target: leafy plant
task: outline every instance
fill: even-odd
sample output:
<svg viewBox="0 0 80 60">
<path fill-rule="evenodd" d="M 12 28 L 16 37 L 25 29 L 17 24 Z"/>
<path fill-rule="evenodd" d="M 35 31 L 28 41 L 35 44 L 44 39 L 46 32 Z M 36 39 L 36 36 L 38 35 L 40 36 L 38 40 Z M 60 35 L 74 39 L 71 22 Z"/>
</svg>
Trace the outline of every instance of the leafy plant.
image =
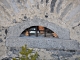
<svg viewBox="0 0 80 60">
<path fill-rule="evenodd" d="M 37 53 L 32 53 L 33 51 L 33 49 L 29 49 L 28 50 L 27 45 L 21 47 L 21 52 L 20 50 L 21 57 L 20 55 L 18 59 L 17 58 L 13 58 L 13 60 L 35 60 L 38 58 L 38 53 L 36 52 Z"/>
</svg>

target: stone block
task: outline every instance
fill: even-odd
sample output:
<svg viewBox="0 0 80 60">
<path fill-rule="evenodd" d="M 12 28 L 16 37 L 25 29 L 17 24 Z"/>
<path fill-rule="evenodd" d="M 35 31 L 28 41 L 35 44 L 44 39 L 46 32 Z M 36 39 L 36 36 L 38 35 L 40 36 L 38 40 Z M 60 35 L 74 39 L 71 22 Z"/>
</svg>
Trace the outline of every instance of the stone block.
<svg viewBox="0 0 80 60">
<path fill-rule="evenodd" d="M 6 46 L 15 47 L 20 47 L 26 44 L 29 46 L 27 47 L 34 48 L 38 48 L 51 49 L 58 49 L 71 50 L 78 50 L 79 48 L 78 42 L 73 40 L 67 40 L 55 38 L 51 38 L 37 37 L 9 37 L 11 38 L 7 38 L 6 41 Z"/>
</svg>

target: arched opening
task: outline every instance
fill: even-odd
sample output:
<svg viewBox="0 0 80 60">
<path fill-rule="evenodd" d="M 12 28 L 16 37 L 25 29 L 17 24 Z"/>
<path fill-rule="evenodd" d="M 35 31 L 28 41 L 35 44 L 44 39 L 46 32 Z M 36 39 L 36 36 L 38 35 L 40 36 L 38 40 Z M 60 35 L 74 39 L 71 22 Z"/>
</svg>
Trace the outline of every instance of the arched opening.
<svg viewBox="0 0 80 60">
<path fill-rule="evenodd" d="M 33 36 L 38 37 L 53 37 L 58 38 L 58 35 L 53 31 L 48 28 L 41 26 L 32 26 L 28 28 L 23 31 L 20 35 L 20 37 L 29 36 L 29 37 Z"/>
</svg>

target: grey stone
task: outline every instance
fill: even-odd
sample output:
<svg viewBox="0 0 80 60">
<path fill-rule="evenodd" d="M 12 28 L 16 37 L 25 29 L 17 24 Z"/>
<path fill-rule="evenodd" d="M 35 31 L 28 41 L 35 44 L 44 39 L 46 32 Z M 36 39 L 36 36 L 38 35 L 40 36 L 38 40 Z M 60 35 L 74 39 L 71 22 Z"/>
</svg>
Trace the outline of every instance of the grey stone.
<svg viewBox="0 0 80 60">
<path fill-rule="evenodd" d="M 80 12 L 80 5 L 79 5 L 71 11 L 66 18 L 65 21 L 69 21 L 75 14 Z"/>
<path fill-rule="evenodd" d="M 66 15 L 73 5 L 71 2 L 70 5 L 69 3 L 63 11 L 61 15 L 62 18 Z"/>
<path fill-rule="evenodd" d="M 73 53 L 64 51 L 59 51 L 58 55 L 60 56 L 67 57 L 72 57 Z"/>
<path fill-rule="evenodd" d="M 1 60 L 12 60 L 8 57 L 4 57 L 6 58 L 2 58 Z"/>
<path fill-rule="evenodd" d="M 16 5 L 16 2 L 13 0 L 11 0 L 12 7 L 16 14 L 17 13 L 19 12 L 19 10 Z"/>
<path fill-rule="evenodd" d="M 41 0 L 41 5 L 43 2 L 43 0 Z"/>
<path fill-rule="evenodd" d="M 56 8 L 57 13 L 61 12 L 60 11 L 63 0 L 59 0 L 59 2 Z"/>
<path fill-rule="evenodd" d="M 0 37 L 0 42 L 4 42 L 3 41 Z"/>
<path fill-rule="evenodd" d="M 54 10 L 55 4 L 57 0 L 52 0 L 51 2 L 51 6 L 50 4 L 51 11 L 49 12 L 53 12 Z"/>
<path fill-rule="evenodd" d="M 15 20 L 14 18 L 13 23 L 17 23 L 16 18 Z"/>
<path fill-rule="evenodd" d="M 75 60 L 75 58 L 71 57 L 67 60 Z"/>
<path fill-rule="evenodd" d="M 2 31 L 0 28 L 0 33 Z"/>
<path fill-rule="evenodd" d="M 15 47 L 20 47 L 26 44 L 29 46 L 27 47 L 36 48 L 51 49 L 58 49 L 71 50 L 75 50 L 79 49 L 78 42 L 73 40 L 67 40 L 55 38 L 46 38 L 42 37 L 44 38 L 40 37 L 10 37 L 6 39 L 6 46 Z"/>
<path fill-rule="evenodd" d="M 79 46 L 77 41 L 73 41 L 76 40 L 80 41 L 80 23 L 79 25 L 80 21 L 80 4 L 79 0 L 0 0 L 0 39 L 1 37 L 0 43 L 1 41 L 0 46 L 0 58 L 3 54 L 3 56 L 6 55 L 5 43 L 6 41 L 6 45 L 7 47 L 9 46 L 13 47 L 17 46 L 19 47 L 25 44 L 28 44 L 28 47 L 37 48 L 35 47 L 39 48 L 43 48 L 49 50 L 53 49 L 61 51 L 60 53 L 58 54 L 63 56 L 65 57 L 61 60 L 65 60 L 64 58 L 66 58 L 66 57 L 71 56 L 72 52 L 71 53 L 63 52 L 62 51 L 63 50 L 65 50 L 74 51 L 78 49 L 80 50 L 80 46 Z M 59 38 L 57 39 L 53 38 L 49 37 L 51 38 L 39 37 L 41 36 L 37 37 L 20 37 L 21 33 L 27 28 L 31 27 L 32 26 L 41 26 L 39 25 L 46 27 L 50 29 L 56 33 L 57 33 L 57 34 Z M 14 55 L 17 51 L 18 50 L 14 48 L 13 50 L 12 48 L 13 52 L 13 57 Z M 9 28 L 7 33 L 5 30 L 8 26 Z M 75 54 L 79 55 L 80 53 L 79 53 L 80 51 L 79 51 Z M 57 58 L 59 57 L 55 57 L 55 60 L 59 59 Z M 35 16 L 39 18 L 37 18 L 33 17 Z M 72 27 L 76 27 L 72 29 L 71 29 Z M 7 39 L 4 38 L 8 37 L 7 38 Z M 57 54 L 56 51 L 55 54 Z M 25 16 L 25 20 L 24 18 Z M 4 33 L 6 32 L 6 34 Z M 69 55 L 67 56 L 65 55 Z M 73 60 L 73 58 L 71 59 Z M 28 19 L 29 18 L 31 19 Z M 61 19 L 63 20 L 60 20 Z M 17 22 L 19 23 L 16 23 Z"/>
<path fill-rule="evenodd" d="M 20 0 L 17 0 L 18 3 L 20 3 Z"/>
<path fill-rule="evenodd" d="M 39 9 L 39 3 L 37 3 L 37 9 Z"/>
<path fill-rule="evenodd" d="M 80 58 L 75 58 L 75 60 L 80 60 Z"/>
<path fill-rule="evenodd" d="M 80 55 L 80 51 L 76 51 L 75 55 L 76 53 L 76 55 Z"/>
<path fill-rule="evenodd" d="M 1 37 L 3 35 L 1 34 L 0 34 Z"/>
<path fill-rule="evenodd" d="M 53 57 L 53 59 L 51 60 L 59 60 L 57 56 Z"/>
<path fill-rule="evenodd" d="M 20 23 L 15 25 L 16 26 L 9 27 L 7 37 L 13 36 L 17 37 L 15 36 L 20 36 L 20 35 L 25 29 L 30 27 L 33 26 L 42 26 L 46 27 L 50 29 L 56 33 L 57 33 L 58 37 L 61 39 L 70 39 L 70 35 L 69 30 L 61 27 L 55 24 L 45 20 L 37 18 L 33 18 L 35 19 L 25 21 L 25 22 Z"/>
<path fill-rule="evenodd" d="M 21 48 L 12 47 L 11 46 L 9 51 L 12 51 L 12 53 L 18 55 Z"/>
<path fill-rule="evenodd" d="M 11 7 L 8 2 L 4 0 L 0 0 L 7 8 L 11 8 Z"/>
</svg>

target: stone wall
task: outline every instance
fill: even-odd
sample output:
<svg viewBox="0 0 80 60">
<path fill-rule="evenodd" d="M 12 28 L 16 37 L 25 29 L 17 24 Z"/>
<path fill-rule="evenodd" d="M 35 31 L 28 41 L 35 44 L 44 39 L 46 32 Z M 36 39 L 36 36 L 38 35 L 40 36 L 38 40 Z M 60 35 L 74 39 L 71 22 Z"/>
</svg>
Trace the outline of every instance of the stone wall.
<svg viewBox="0 0 80 60">
<path fill-rule="evenodd" d="M 7 36 L 5 32 L 7 28 L 8 31 L 9 26 L 11 29 L 11 26 L 16 27 L 18 27 L 15 25 L 18 25 L 19 28 L 21 22 L 21 24 L 25 23 L 23 22 L 25 18 L 24 18 L 26 15 L 27 19 L 28 19 L 32 21 L 31 19 L 35 18 L 33 17 L 38 17 L 40 19 L 45 20 L 51 22 L 51 23 L 48 27 L 49 28 L 50 28 L 58 34 L 59 34 L 60 39 L 61 38 L 65 38 L 67 39 L 68 38 L 74 40 L 78 40 L 76 41 L 80 42 L 80 1 L 78 0 L 54 0 L 54 4 L 53 2 L 52 4 L 53 0 L 47 0 L 49 1 L 43 0 L 45 1 L 39 0 L 5 0 L 7 1 L 3 0 L 0 0 L 0 42 L 1 40 L 0 44 L 2 45 L 0 45 L 2 48 L 0 50 L 1 56 L 4 55 L 4 53 L 6 49 L 5 48 L 5 44 L 6 38 Z M 57 26 L 55 27 L 60 27 L 60 30 L 65 31 L 62 33 L 61 31 L 57 32 L 59 31 L 56 32 L 57 29 L 52 27 L 53 25 L 56 25 L 53 27 Z M 66 37 L 65 36 L 66 36 L 65 32 L 66 34 L 65 30 L 67 30 L 68 34 L 67 32 L 68 36 Z M 25 26 L 26 27 L 21 30 L 22 31 L 18 30 L 19 31 L 21 32 L 27 27 Z M 42 20 L 42 24 L 44 24 L 43 22 Z M 61 36 L 61 34 L 63 34 L 62 37 Z M 4 51 L 2 49 L 3 47 Z M 53 10 L 52 12 L 50 11 Z M 50 25 L 51 25 L 52 25 L 51 27 Z M 64 37 L 63 36 L 64 34 Z M 3 51 L 3 54 L 2 53 Z"/>
<path fill-rule="evenodd" d="M 70 39 L 70 34 L 68 29 L 64 28 L 61 27 L 55 24 L 45 20 L 41 19 L 35 17 L 35 18 L 31 20 L 29 19 L 27 19 L 21 23 L 16 24 L 15 26 L 9 27 L 7 35 L 7 37 L 15 37 L 13 36 L 17 37 L 15 36 L 20 36 L 21 33 L 26 29 L 32 26 L 42 26 L 46 27 L 50 29 L 56 33 L 60 39 Z"/>
<path fill-rule="evenodd" d="M 54 2 L 52 5 L 53 0 L 46 1 L 46 0 L 43 1 L 39 0 L 29 0 L 31 1 L 27 0 L 22 0 L 24 1 L 20 0 L 8 0 L 4 1 L 6 0 L 1 0 L 0 3 L 0 10 L 1 10 L 0 14 L 1 12 L 0 17 L 0 23 L 1 27 L 5 27 L 8 28 L 8 27 L 16 25 L 18 23 L 19 23 L 23 22 L 24 18 L 24 16 L 25 16 L 31 20 L 32 19 L 36 16 L 37 17 L 44 20 L 48 20 L 48 21 L 56 24 L 57 25 L 61 26 L 63 28 L 69 29 L 70 31 L 70 37 L 71 39 L 80 41 L 80 32 L 77 30 L 80 30 L 79 28 L 80 20 L 79 21 L 80 17 L 79 19 L 80 13 L 80 4 L 79 0 L 73 1 L 75 0 L 58 0 L 56 1 L 54 0 Z M 53 12 L 50 12 L 52 8 Z M 76 27 L 75 28 L 75 29 L 72 28 Z M 2 37 L 4 38 L 3 35 Z M 47 15 L 47 19 L 46 17 Z"/>
</svg>

